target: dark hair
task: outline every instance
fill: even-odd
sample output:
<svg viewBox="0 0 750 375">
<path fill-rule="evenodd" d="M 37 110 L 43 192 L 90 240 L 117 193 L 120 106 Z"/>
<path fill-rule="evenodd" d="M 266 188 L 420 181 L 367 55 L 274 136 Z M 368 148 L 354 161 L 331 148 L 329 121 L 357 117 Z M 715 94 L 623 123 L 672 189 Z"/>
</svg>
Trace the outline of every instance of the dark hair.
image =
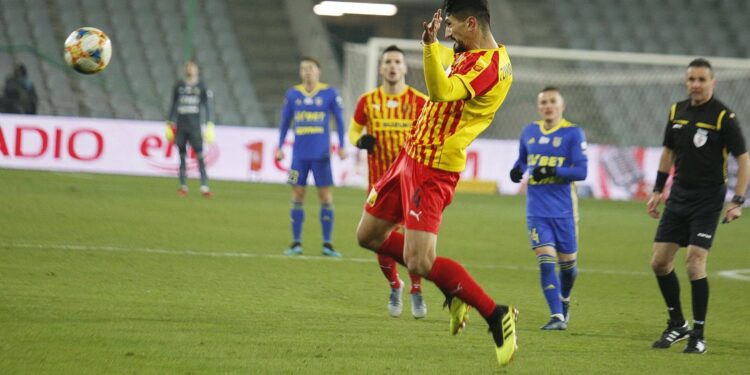
<svg viewBox="0 0 750 375">
<path fill-rule="evenodd" d="M 546 86 L 539 92 L 542 93 L 553 91 L 556 92 L 561 93 L 560 89 L 558 87 L 552 86 Z"/>
<path fill-rule="evenodd" d="M 697 58 L 693 60 L 688 64 L 688 68 L 695 67 L 704 67 L 710 69 L 708 70 L 712 70 L 712 67 L 710 63 L 707 59 L 703 58 Z"/>
<path fill-rule="evenodd" d="M 14 70 L 15 74 L 20 77 L 25 78 L 26 78 L 28 74 L 27 69 L 23 63 L 20 63 L 15 65 Z"/>
<path fill-rule="evenodd" d="M 320 68 L 320 63 L 314 58 L 307 56 L 301 58 L 300 62 L 310 62 L 316 65 L 316 67 Z"/>
<path fill-rule="evenodd" d="M 468 16 L 473 16 L 477 18 L 482 25 L 489 26 L 490 24 L 490 17 L 487 0 L 445 0 L 444 5 L 444 12 L 445 16 L 453 15 L 455 17 L 461 20 L 465 20 Z"/>
<path fill-rule="evenodd" d="M 381 55 L 381 56 L 388 52 L 398 52 L 402 54 L 405 54 L 404 51 L 397 46 L 395 45 L 391 45 L 386 48 L 385 49 Z"/>
</svg>

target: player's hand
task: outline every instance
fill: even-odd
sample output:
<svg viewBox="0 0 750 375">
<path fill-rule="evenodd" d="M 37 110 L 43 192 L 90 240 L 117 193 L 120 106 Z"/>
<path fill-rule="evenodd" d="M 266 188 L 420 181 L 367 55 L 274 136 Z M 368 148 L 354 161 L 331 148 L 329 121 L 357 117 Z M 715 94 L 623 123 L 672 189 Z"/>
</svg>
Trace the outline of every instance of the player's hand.
<svg viewBox="0 0 750 375">
<path fill-rule="evenodd" d="M 285 156 L 283 151 L 281 149 L 277 149 L 275 153 L 275 159 L 276 161 L 280 161 L 284 159 Z"/>
<path fill-rule="evenodd" d="M 176 132 L 176 125 L 174 122 L 168 121 L 166 122 L 165 137 L 168 142 L 172 142 L 174 139 Z"/>
<path fill-rule="evenodd" d="M 205 141 L 209 144 L 213 144 L 215 139 L 215 130 L 214 128 L 215 126 L 213 122 L 210 121 L 206 123 L 205 129 L 203 132 L 203 137 Z"/>
<path fill-rule="evenodd" d="M 356 145 L 356 147 L 360 149 L 364 149 L 368 151 L 368 153 L 372 153 L 374 150 L 376 139 L 373 135 L 368 134 L 364 134 L 357 140 Z"/>
<path fill-rule="evenodd" d="M 658 208 L 661 202 L 662 198 L 662 192 L 652 192 L 652 193 L 647 203 L 647 211 L 649 215 L 653 218 L 658 219 L 660 216 L 660 212 Z"/>
<path fill-rule="evenodd" d="M 742 214 L 742 206 L 735 203 L 729 203 L 726 210 L 722 223 L 725 224 L 729 223 L 735 220 L 740 218 Z"/>
<path fill-rule="evenodd" d="M 514 167 L 510 172 L 510 177 L 511 181 L 515 183 L 519 183 L 523 177 L 523 173 L 519 167 Z"/>
<path fill-rule="evenodd" d="M 345 160 L 347 156 L 347 154 L 346 150 L 342 147 L 340 148 L 339 148 L 337 152 L 341 160 Z"/>
<path fill-rule="evenodd" d="M 544 166 L 539 167 L 539 166 L 533 169 L 532 175 L 534 179 L 534 180 L 539 181 L 543 179 L 548 177 L 552 177 L 556 175 L 556 167 Z"/>
<path fill-rule="evenodd" d="M 429 22 L 423 22 L 422 25 L 424 30 L 422 36 L 422 42 L 426 45 L 434 43 L 437 41 L 437 34 L 440 28 L 443 19 L 441 18 L 442 9 L 437 9 L 432 18 Z"/>
</svg>

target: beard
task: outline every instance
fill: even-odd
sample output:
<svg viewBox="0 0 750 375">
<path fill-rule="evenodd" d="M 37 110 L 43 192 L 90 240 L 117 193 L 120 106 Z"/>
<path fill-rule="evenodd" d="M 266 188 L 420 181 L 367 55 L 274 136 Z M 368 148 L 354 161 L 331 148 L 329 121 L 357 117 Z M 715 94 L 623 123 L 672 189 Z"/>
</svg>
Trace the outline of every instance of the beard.
<svg viewBox="0 0 750 375">
<path fill-rule="evenodd" d="M 464 44 L 458 41 L 454 41 L 454 45 L 453 47 L 454 53 L 462 53 L 467 51 L 468 50 Z"/>
</svg>

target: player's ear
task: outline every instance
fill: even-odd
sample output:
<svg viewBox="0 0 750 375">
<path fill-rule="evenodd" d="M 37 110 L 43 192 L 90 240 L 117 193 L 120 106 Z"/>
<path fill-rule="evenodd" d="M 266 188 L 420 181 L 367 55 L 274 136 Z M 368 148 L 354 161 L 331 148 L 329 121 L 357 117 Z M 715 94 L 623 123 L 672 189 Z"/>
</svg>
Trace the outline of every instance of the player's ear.
<svg viewBox="0 0 750 375">
<path fill-rule="evenodd" d="M 478 29 L 479 25 L 477 18 L 473 16 L 468 16 L 466 19 L 467 27 L 469 31 L 474 32 Z"/>
</svg>

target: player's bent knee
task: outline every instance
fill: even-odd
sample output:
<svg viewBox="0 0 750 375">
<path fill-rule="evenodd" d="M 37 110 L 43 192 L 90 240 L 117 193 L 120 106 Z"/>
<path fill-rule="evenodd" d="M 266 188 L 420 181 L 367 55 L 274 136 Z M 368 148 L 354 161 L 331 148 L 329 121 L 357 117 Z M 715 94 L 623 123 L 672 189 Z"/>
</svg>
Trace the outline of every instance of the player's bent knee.
<svg viewBox="0 0 750 375">
<path fill-rule="evenodd" d="M 377 251 L 385 240 L 385 238 L 376 234 L 371 231 L 359 226 L 357 229 L 356 235 L 359 246 L 373 251 Z"/>
</svg>

